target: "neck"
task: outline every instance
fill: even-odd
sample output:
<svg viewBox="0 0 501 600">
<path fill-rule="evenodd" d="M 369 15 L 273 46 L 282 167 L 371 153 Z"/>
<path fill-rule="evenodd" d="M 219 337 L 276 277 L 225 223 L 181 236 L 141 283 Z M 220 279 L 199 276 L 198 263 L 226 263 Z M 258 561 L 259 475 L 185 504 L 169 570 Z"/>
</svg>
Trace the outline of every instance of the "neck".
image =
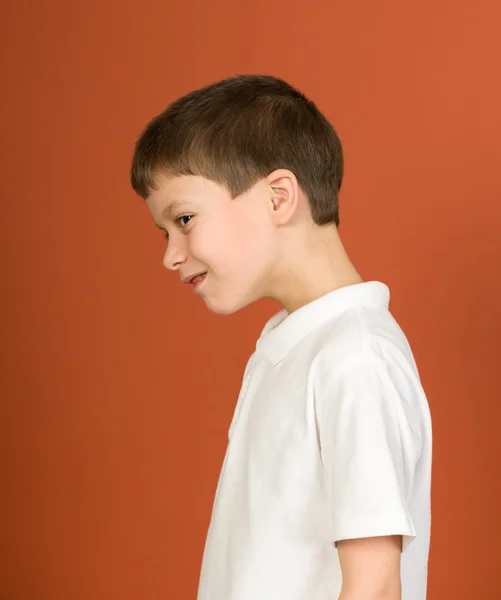
<svg viewBox="0 0 501 600">
<path fill-rule="evenodd" d="M 349 258 L 340 237 L 336 227 L 330 225 L 322 227 L 315 226 L 314 230 L 309 232 L 303 236 L 302 243 L 298 243 L 297 236 L 293 244 L 288 244 L 289 251 L 283 252 L 283 258 L 272 272 L 270 292 L 267 296 L 277 301 L 290 313 L 326 294 L 339 288 L 364 282 Z"/>
</svg>

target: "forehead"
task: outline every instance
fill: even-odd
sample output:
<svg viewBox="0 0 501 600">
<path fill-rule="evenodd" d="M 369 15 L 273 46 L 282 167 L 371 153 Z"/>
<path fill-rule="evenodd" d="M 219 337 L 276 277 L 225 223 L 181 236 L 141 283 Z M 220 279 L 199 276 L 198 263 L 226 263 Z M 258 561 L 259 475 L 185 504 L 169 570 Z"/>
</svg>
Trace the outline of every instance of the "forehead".
<svg viewBox="0 0 501 600">
<path fill-rule="evenodd" d="M 201 201 L 205 203 L 222 197 L 227 194 L 224 188 L 213 182 L 201 176 L 189 175 L 184 175 L 170 178 L 160 178 L 157 182 L 157 189 L 152 191 L 146 200 L 147 205 L 157 221 L 161 221 L 167 219 L 172 218 L 174 212 L 184 207 L 192 207 L 199 206 Z"/>
</svg>

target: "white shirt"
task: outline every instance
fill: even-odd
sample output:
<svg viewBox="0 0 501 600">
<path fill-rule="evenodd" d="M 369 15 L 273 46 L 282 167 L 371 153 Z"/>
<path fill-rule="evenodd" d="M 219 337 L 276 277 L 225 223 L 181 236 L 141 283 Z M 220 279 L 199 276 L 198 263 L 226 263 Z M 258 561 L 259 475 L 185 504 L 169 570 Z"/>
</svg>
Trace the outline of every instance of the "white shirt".
<svg viewBox="0 0 501 600">
<path fill-rule="evenodd" d="M 246 366 L 243 383 L 229 431 L 229 442 L 221 471 L 205 547 L 197 600 L 337 600 L 342 585 L 341 571 L 335 542 L 343 539 L 402 534 L 404 543 L 401 565 L 403 600 L 424 600 L 426 596 L 427 569 L 430 533 L 431 427 L 429 408 L 407 339 L 389 311 L 389 289 L 380 282 L 367 282 L 334 290 L 288 315 L 284 309 L 269 319 Z"/>
</svg>

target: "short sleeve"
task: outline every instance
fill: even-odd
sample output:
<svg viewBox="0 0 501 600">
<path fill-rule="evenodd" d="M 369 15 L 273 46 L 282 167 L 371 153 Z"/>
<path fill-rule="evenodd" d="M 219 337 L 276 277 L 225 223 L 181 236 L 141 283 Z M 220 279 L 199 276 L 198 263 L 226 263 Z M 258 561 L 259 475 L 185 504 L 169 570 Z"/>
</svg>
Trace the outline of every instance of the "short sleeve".
<svg viewBox="0 0 501 600">
<path fill-rule="evenodd" d="M 317 418 L 322 460 L 326 474 L 327 495 L 331 514 L 330 535 L 333 542 L 346 539 L 392 535 L 403 535 L 403 552 L 416 534 L 409 506 L 419 448 L 419 440 L 406 399 L 390 375 L 383 360 L 376 358 L 363 358 L 341 368 L 338 372 L 324 376 L 318 386 Z"/>
</svg>

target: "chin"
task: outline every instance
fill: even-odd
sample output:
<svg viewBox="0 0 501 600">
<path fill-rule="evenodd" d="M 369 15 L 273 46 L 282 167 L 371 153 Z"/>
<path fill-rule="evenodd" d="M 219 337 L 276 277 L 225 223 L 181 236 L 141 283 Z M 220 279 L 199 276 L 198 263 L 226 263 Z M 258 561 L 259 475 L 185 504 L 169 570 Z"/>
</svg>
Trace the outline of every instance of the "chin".
<svg viewBox="0 0 501 600">
<path fill-rule="evenodd" d="M 252 302 L 248 301 L 243 301 L 243 300 L 231 302 L 222 302 L 212 298 L 204 298 L 205 303 L 207 307 L 212 313 L 223 316 L 227 316 L 235 313 L 247 306 Z"/>
</svg>

